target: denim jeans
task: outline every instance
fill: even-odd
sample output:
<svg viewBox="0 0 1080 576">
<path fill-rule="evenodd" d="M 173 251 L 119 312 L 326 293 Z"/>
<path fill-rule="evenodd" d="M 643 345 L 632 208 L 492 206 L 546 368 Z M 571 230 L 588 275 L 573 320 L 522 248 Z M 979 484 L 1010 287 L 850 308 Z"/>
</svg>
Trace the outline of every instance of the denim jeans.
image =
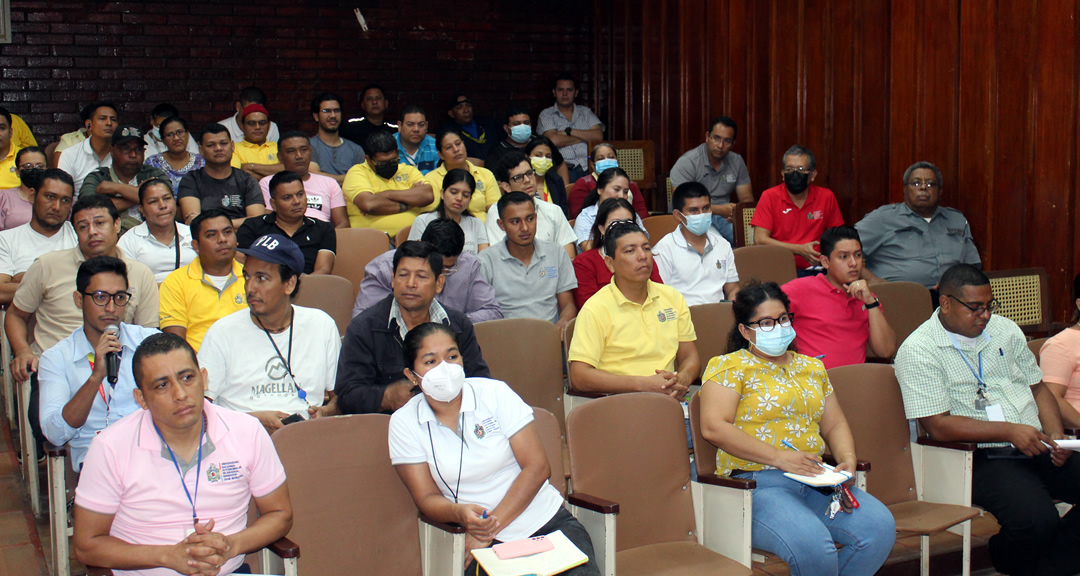
<svg viewBox="0 0 1080 576">
<path fill-rule="evenodd" d="M 721 236 L 727 240 L 729 244 L 733 247 L 735 242 L 734 237 L 734 230 L 733 223 L 721 216 L 713 214 L 712 219 L 712 226 Z"/>
<path fill-rule="evenodd" d="M 861 506 L 849 514 L 841 511 L 831 520 L 826 513 L 832 498 L 804 484 L 788 478 L 779 470 L 738 473 L 738 477 L 755 479 L 758 483 L 753 495 L 752 546 L 777 555 L 787 563 L 791 574 L 809 576 L 844 575 L 859 576 L 872 575 L 882 566 L 892 549 L 896 536 L 894 519 L 888 509 L 871 495 L 855 488 L 850 489 Z M 838 551 L 836 544 L 844 545 Z"/>
</svg>

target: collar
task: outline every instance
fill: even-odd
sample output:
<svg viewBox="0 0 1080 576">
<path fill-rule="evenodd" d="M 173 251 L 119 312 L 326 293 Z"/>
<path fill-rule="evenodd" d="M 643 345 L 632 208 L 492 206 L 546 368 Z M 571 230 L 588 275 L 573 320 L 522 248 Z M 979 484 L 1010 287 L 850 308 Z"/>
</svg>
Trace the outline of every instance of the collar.
<svg viewBox="0 0 1080 576">
<path fill-rule="evenodd" d="M 256 149 L 256 150 L 268 147 L 276 144 L 268 139 L 262 144 L 255 144 L 245 140 L 236 143 L 237 146 L 239 146 L 251 149 Z"/>
<path fill-rule="evenodd" d="M 148 224 L 145 221 L 140 224 L 130 229 L 127 233 L 148 241 L 152 239 L 156 242 L 156 239 L 149 230 Z M 185 241 L 189 241 L 190 234 L 185 232 L 180 223 L 177 223 L 176 230 L 182 245 Z M 171 243 L 168 247 L 172 247 Z"/>
<path fill-rule="evenodd" d="M 203 280 L 205 273 L 201 264 L 201 258 L 196 256 L 187 267 L 187 273 L 189 278 L 199 280 Z M 232 276 L 239 278 L 242 276 L 242 266 L 234 258 L 232 270 Z"/>
<path fill-rule="evenodd" d="M 672 234 L 674 243 L 681 248 L 692 251 L 697 255 L 697 250 L 691 246 L 683 233 L 684 226 L 680 223 L 676 229 L 675 233 Z M 717 242 L 713 235 L 720 236 L 711 226 L 706 234 L 706 245 L 703 255 L 709 253 L 715 246 Z"/>
<path fill-rule="evenodd" d="M 939 347 L 953 347 L 953 334 L 944 327 L 940 320 L 940 307 L 932 313 L 932 343 Z M 992 337 L 984 327 L 983 331 L 976 339 L 975 351 L 981 351 L 988 347 L 992 342 Z"/>
<path fill-rule="evenodd" d="M 508 237 L 493 246 L 493 248 L 497 248 L 500 259 L 504 261 L 514 261 L 521 262 L 508 251 Z M 538 248 L 537 241 L 534 236 L 533 245 L 534 252 L 528 267 L 531 268 L 534 262 L 543 261 L 545 257 Z"/>
<path fill-rule="evenodd" d="M 7 162 L 9 160 L 13 159 L 19 150 L 15 146 L 13 143 L 9 143 L 9 150 L 7 156 L 3 160 L 3 162 Z"/>
<path fill-rule="evenodd" d="M 899 204 L 901 214 L 913 216 L 922 220 L 926 220 L 924 217 L 914 212 L 904 201 Z M 940 205 L 935 208 L 935 212 L 931 217 L 932 220 L 938 217 L 947 218 L 945 211 L 942 210 Z"/>
<path fill-rule="evenodd" d="M 314 225 L 314 220 L 311 218 L 304 215 L 301 220 L 301 225 L 294 234 L 297 234 L 309 226 Z M 276 222 L 277 220 L 277 213 L 272 211 L 264 215 L 263 218 L 264 222 L 277 226 Z M 288 237 L 288 233 L 283 235 Z M 279 228 L 283 232 L 285 230 Z"/>
<path fill-rule="evenodd" d="M 228 425 L 221 417 L 220 408 L 203 398 L 203 413 L 206 417 L 207 426 L 206 435 L 215 445 L 220 446 L 230 429 Z M 152 451 L 156 453 L 162 450 L 162 440 L 154 429 L 153 417 L 147 408 L 139 411 L 141 419 L 138 430 L 136 442 L 139 448 Z M 204 458 L 208 454 L 204 453 Z"/>
<path fill-rule="evenodd" d="M 80 264 L 86 261 L 87 259 L 83 253 L 80 246 L 77 245 L 69 250 L 73 255 L 76 264 Z M 116 250 L 117 257 L 123 260 L 127 259 L 120 247 L 116 246 L 115 250 Z"/>
<path fill-rule="evenodd" d="M 804 200 L 802 208 L 798 208 L 792 200 L 791 195 L 785 184 L 781 183 L 781 187 L 783 191 L 782 195 L 782 201 L 788 205 L 800 210 L 806 209 L 813 199 L 817 194 L 816 189 L 819 187 L 811 183 L 808 186 L 806 199 Z"/>
<path fill-rule="evenodd" d="M 613 278 L 610 284 L 615 301 L 618 306 L 629 305 L 642 308 L 660 297 L 659 291 L 655 288 L 655 284 L 651 279 L 647 283 L 647 296 L 645 302 L 640 305 L 627 299 L 616 284 Z"/>
<path fill-rule="evenodd" d="M 408 330 L 400 312 L 400 308 L 395 299 L 391 299 L 391 308 L 387 328 L 392 329 L 396 326 L 403 341 L 407 334 Z M 449 318 L 446 312 L 437 299 L 433 299 L 429 309 L 430 322 L 439 323 L 449 325 Z"/>
<path fill-rule="evenodd" d="M 462 399 L 459 415 L 465 413 L 475 412 L 477 407 L 476 396 L 467 378 L 461 391 Z M 436 417 L 425 397 L 417 403 L 417 417 L 420 424 L 436 421 Z M 463 435 L 465 431 L 461 431 Z"/>
<path fill-rule="evenodd" d="M 73 352 L 72 363 L 76 363 L 93 353 L 94 349 L 85 334 L 85 326 L 80 326 L 73 332 L 71 336 L 73 340 Z M 123 349 L 123 353 L 131 358 L 141 341 L 134 340 L 131 333 L 131 325 L 120 322 L 118 326 L 120 327 L 120 341 Z"/>
<path fill-rule="evenodd" d="M 835 286 L 828 280 L 827 272 L 820 274 L 814 276 L 815 281 L 823 285 L 826 289 L 832 293 L 840 294 L 848 298 L 854 298 L 845 293 L 842 289 Z"/>
</svg>

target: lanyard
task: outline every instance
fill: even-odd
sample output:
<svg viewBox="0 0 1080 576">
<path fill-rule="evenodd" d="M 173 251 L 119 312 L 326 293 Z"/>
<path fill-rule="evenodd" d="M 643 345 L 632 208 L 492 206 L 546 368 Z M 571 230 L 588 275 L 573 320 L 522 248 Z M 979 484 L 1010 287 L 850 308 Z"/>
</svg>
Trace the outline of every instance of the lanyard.
<svg viewBox="0 0 1080 576">
<path fill-rule="evenodd" d="M 106 396 L 106 389 L 105 385 L 106 379 L 99 384 L 98 392 L 106 407 L 106 420 L 105 427 L 108 427 L 111 414 L 111 399 L 114 397 L 116 384 L 110 383 L 108 390 L 108 396 Z M 86 355 L 90 365 L 91 371 L 93 371 L 95 364 L 95 356 L 93 352 L 91 352 Z"/>
<path fill-rule="evenodd" d="M 174 270 L 179 269 L 181 260 L 180 245 L 180 237 L 178 231 L 178 227 L 174 224 L 174 235 L 175 257 L 175 261 Z"/>
<path fill-rule="evenodd" d="M 270 341 L 278 357 L 283 363 L 292 380 L 293 384 L 297 391 L 297 395 L 301 400 L 306 402 L 307 393 L 299 385 L 291 368 L 291 355 L 293 339 L 294 317 L 294 310 L 290 305 L 289 339 L 288 342 L 288 360 L 281 353 L 281 352 L 269 331 L 262 325 L 261 319 L 256 316 L 256 320 Z"/>
<path fill-rule="evenodd" d="M 180 478 L 185 493 L 192 507 L 192 511 L 193 525 L 198 523 L 198 518 L 196 512 L 196 504 L 198 492 L 199 480 L 201 473 L 202 448 L 205 436 L 206 428 L 206 416 L 204 412 L 202 418 L 202 422 L 197 459 L 197 467 L 194 497 L 188 489 L 184 475 L 180 468 L 176 457 L 171 448 L 165 440 L 160 430 L 154 422 L 155 429 L 168 451 Z"/>
<path fill-rule="evenodd" d="M 438 475 L 440 479 L 447 488 L 454 500 L 455 504 L 458 503 L 462 471 L 463 457 L 463 450 L 465 446 L 464 413 L 462 412 L 460 418 L 460 432 L 461 446 L 459 450 L 459 468 L 456 489 L 451 489 L 448 483 L 443 476 L 438 466 L 438 459 L 434 448 L 430 420 L 427 425 L 429 436 L 429 441 L 432 451 L 432 458 Z"/>
<path fill-rule="evenodd" d="M 960 348 L 955 340 L 952 344 L 959 354 L 977 381 L 980 391 L 984 391 L 987 387 L 986 383 L 983 376 L 983 369 L 981 355 L 981 351 L 977 353 L 978 371 L 975 370 L 975 369 Z"/>
</svg>

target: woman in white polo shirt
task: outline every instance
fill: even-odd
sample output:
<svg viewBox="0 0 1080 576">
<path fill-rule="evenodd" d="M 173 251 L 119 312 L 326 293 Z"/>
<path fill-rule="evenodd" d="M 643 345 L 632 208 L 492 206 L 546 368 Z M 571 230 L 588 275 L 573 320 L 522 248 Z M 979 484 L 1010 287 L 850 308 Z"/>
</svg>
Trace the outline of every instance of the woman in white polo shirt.
<svg viewBox="0 0 1080 576">
<path fill-rule="evenodd" d="M 391 461 L 421 511 L 437 521 L 458 523 L 467 527 L 466 551 L 560 531 L 590 558 L 589 562 L 564 573 L 572 576 L 599 575 L 591 541 L 583 526 L 564 508 L 561 494 L 546 480 L 550 473 L 547 457 L 533 423 L 532 409 L 503 382 L 484 378 L 466 378 L 455 334 L 445 325 L 429 322 L 411 329 L 404 341 L 405 376 L 422 390 L 392 416 L 388 435 Z M 465 574 L 485 574 L 474 562 L 469 562 Z"/>
</svg>

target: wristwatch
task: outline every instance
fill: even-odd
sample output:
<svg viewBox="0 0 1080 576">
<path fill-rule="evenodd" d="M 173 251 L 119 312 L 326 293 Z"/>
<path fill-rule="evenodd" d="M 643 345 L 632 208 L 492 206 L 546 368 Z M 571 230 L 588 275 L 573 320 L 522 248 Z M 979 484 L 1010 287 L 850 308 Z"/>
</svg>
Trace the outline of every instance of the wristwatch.
<svg viewBox="0 0 1080 576">
<path fill-rule="evenodd" d="M 864 305 L 864 310 L 868 310 L 879 307 L 881 305 L 880 304 L 879 300 L 875 299 L 875 301 L 871 303 L 867 304 Z"/>
<path fill-rule="evenodd" d="M 564 131 L 567 136 L 571 136 L 571 134 L 572 128 L 568 126 Z"/>
</svg>

